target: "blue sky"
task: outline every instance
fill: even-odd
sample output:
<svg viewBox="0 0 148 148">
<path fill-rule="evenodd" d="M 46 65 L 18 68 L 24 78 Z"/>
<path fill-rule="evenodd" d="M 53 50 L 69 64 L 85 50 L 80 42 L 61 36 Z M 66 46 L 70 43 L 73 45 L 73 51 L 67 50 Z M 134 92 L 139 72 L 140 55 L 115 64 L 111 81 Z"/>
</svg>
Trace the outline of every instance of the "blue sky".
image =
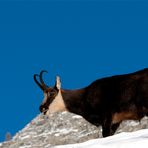
<svg viewBox="0 0 148 148">
<path fill-rule="evenodd" d="M 96 1 L 92 0 L 88 1 L 80 0 L 70 1 L 58 0 L 54 1 L 36 0 L 25 1 L 21 0 L 1 0 L 0 3 L 0 120 L 0 141 L 4 140 L 5 133 L 9 132 L 13 135 L 24 126 L 39 113 L 38 109 L 43 97 L 42 93 L 33 80 L 33 74 L 38 73 L 43 69 L 47 69 L 49 73 L 44 76 L 45 81 L 50 85 L 54 85 L 54 81 L 57 74 L 61 76 L 62 84 L 63 88 L 68 88 L 72 89 L 84 87 L 96 79 L 107 76 L 132 72 L 144 68 L 148 66 L 148 2 L 140 0 L 117 0 L 106 1 L 101 0 Z"/>
</svg>

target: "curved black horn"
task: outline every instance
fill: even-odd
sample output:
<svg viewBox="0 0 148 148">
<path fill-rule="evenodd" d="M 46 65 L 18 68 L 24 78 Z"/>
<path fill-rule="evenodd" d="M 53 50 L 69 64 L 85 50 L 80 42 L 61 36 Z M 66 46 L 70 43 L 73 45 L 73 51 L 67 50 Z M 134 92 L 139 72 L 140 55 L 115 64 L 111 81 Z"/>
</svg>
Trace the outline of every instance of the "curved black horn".
<svg viewBox="0 0 148 148">
<path fill-rule="evenodd" d="M 43 90 L 44 90 L 48 87 L 44 82 L 42 77 L 44 72 L 48 73 L 48 72 L 44 70 L 40 72 L 40 75 L 36 74 L 34 74 L 34 80 L 39 87 Z M 37 79 L 37 77 L 39 77 L 40 83 Z"/>
<path fill-rule="evenodd" d="M 44 90 L 43 86 L 38 82 L 37 77 L 39 77 L 39 75 L 38 74 L 34 74 L 34 80 L 39 87 L 43 90 Z"/>
<path fill-rule="evenodd" d="M 42 87 L 45 89 L 47 88 L 47 86 L 44 82 L 42 77 L 43 75 L 43 73 L 49 73 L 47 71 L 43 70 L 41 71 L 39 76 Z"/>
</svg>

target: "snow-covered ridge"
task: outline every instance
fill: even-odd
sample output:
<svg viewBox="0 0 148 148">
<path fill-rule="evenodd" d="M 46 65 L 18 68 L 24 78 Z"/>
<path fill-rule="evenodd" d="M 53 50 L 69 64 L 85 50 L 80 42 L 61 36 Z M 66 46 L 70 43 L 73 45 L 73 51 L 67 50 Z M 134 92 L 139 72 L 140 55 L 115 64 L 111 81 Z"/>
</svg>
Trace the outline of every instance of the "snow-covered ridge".
<svg viewBox="0 0 148 148">
<path fill-rule="evenodd" d="M 139 147 L 143 148 L 147 148 L 148 146 L 148 129 L 144 129 L 135 132 L 127 133 L 123 133 L 125 132 L 116 135 L 105 138 L 96 139 L 87 141 L 87 142 L 82 143 L 78 144 L 65 145 L 61 146 L 56 146 L 53 148 L 99 148 L 131 148 L 139 148 Z"/>
<path fill-rule="evenodd" d="M 57 113 L 53 114 L 48 117 L 40 114 L 15 135 L 11 141 L 0 144 L 0 148 L 49 148 L 58 145 L 72 144 L 77 143 L 81 143 L 89 140 L 98 138 L 98 137 L 102 138 L 101 132 L 101 128 L 98 128 L 92 125 L 85 120 L 80 116 L 67 112 L 63 112 L 61 113 Z M 135 131 L 140 129 L 144 129 L 148 128 L 148 118 L 143 118 L 141 122 L 129 121 L 123 122 L 120 127 L 116 133 L 132 131 Z M 91 144 L 91 141 L 87 142 Z"/>
</svg>

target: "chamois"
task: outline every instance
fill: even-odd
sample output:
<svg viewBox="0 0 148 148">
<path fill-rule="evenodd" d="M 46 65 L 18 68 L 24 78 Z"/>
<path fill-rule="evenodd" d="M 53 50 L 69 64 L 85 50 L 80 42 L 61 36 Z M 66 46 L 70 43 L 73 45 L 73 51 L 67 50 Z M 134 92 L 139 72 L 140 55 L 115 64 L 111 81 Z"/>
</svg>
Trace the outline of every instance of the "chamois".
<svg viewBox="0 0 148 148">
<path fill-rule="evenodd" d="M 60 77 L 56 77 L 56 81 L 55 86 L 51 87 L 47 86 L 44 82 L 42 76 L 43 78 L 43 73 L 48 71 L 41 71 L 39 75 L 37 74 L 34 75 L 34 80 L 44 93 L 44 99 L 40 107 L 40 111 L 45 114 L 48 114 L 60 111 L 68 111 L 82 116 L 88 121 L 93 124 L 97 126 L 102 126 L 102 133 L 103 137 L 113 135 L 123 120 L 139 120 L 145 116 L 148 116 L 148 69 L 144 69 L 142 70 L 128 74 L 112 76 L 110 77 L 98 79 L 86 87 L 81 89 L 75 90 L 70 90 L 62 89 L 61 86 Z"/>
</svg>

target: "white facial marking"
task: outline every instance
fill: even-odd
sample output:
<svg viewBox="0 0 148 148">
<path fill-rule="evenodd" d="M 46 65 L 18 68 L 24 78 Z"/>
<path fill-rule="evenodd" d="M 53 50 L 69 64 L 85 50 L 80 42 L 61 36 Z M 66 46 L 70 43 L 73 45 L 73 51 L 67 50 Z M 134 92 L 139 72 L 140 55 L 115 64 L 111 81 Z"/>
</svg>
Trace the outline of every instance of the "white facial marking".
<svg viewBox="0 0 148 148">
<path fill-rule="evenodd" d="M 42 104 L 45 104 L 47 101 L 47 97 L 48 99 L 47 94 L 48 93 L 44 93 L 44 98 Z"/>
<path fill-rule="evenodd" d="M 52 113 L 54 113 L 60 111 L 67 111 L 63 98 L 61 92 L 61 91 L 60 89 L 57 95 L 50 105 L 49 104 L 49 108 L 46 114 L 48 115 Z"/>
</svg>

